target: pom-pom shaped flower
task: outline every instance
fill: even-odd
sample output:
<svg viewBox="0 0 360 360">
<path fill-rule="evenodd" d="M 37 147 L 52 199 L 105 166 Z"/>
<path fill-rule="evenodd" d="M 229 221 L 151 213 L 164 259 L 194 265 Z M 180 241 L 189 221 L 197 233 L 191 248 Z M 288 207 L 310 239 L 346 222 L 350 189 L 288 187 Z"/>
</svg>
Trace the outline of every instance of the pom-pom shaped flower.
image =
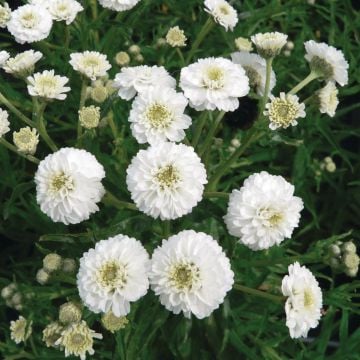
<svg viewBox="0 0 360 360">
<path fill-rule="evenodd" d="M 199 111 L 206 110 L 214 110 L 233 111 L 238 108 L 239 102 L 238 98 L 247 95 L 249 91 L 249 80 L 245 73 L 245 70 L 240 66 L 225 58 L 207 58 L 200 59 L 196 62 L 182 69 L 180 77 L 180 86 L 184 92 L 184 95 L 190 100 L 190 106 Z"/>
<path fill-rule="evenodd" d="M 14 132 L 13 135 L 13 141 L 18 151 L 25 154 L 29 154 L 31 155 L 35 154 L 39 140 L 39 136 L 36 129 L 35 128 L 31 128 L 27 126 L 28 127 L 21 128 L 18 132 Z"/>
<path fill-rule="evenodd" d="M 236 11 L 227 1 L 223 0 L 205 0 L 204 4 L 205 6 L 205 11 L 209 13 L 214 19 L 218 23 L 224 27 L 226 31 L 230 29 L 232 31 L 236 25 L 238 21 L 238 16 Z"/>
<path fill-rule="evenodd" d="M 112 10 L 119 11 L 123 11 L 128 10 L 134 7 L 141 0 L 99 0 L 99 3 L 104 7 Z"/>
<path fill-rule="evenodd" d="M 339 101 L 337 96 L 338 94 L 338 90 L 335 85 L 334 81 L 329 81 L 326 85 L 326 86 L 321 89 L 317 92 L 317 96 L 319 101 L 319 109 L 321 113 L 324 113 L 330 116 L 330 117 L 334 117 Z"/>
<path fill-rule="evenodd" d="M 16 41 L 21 44 L 40 41 L 48 37 L 50 33 L 53 24 L 51 15 L 45 7 L 37 5 L 28 4 L 21 6 L 12 12 L 11 17 L 7 25 L 8 31 L 14 36 Z"/>
<path fill-rule="evenodd" d="M 142 297 L 147 293 L 149 285 L 147 273 L 149 269 L 150 263 L 148 254 L 139 241 L 124 235 L 117 235 L 117 236 L 98 242 L 94 248 L 83 254 L 80 260 L 80 266 L 77 278 L 77 284 L 80 296 L 85 305 L 92 311 L 96 313 L 112 311 L 114 315 L 118 317 L 127 315 L 130 311 L 130 302 L 136 301 Z"/>
<path fill-rule="evenodd" d="M 182 47 L 186 46 L 186 43 L 187 39 L 183 30 L 178 27 L 180 26 L 176 26 L 171 28 L 170 28 L 166 36 L 166 41 L 170 46 L 175 47 Z"/>
<path fill-rule="evenodd" d="M 266 76 L 266 62 L 263 58 L 256 54 L 249 53 L 248 51 L 242 51 L 231 54 L 232 61 L 236 64 L 241 65 L 245 71 L 249 79 L 250 86 L 260 95 L 264 95 L 265 90 Z M 276 79 L 274 71 L 271 71 L 269 92 L 273 89 L 276 83 Z"/>
<path fill-rule="evenodd" d="M 99 210 L 97 204 L 101 199 L 105 192 L 101 182 L 105 175 L 104 169 L 94 156 L 87 151 L 73 148 L 63 148 L 58 151 L 49 155 L 41 161 L 35 176 L 37 196 L 37 201 L 40 206 L 42 211 L 50 217 L 55 222 L 61 222 L 65 224 L 76 224 L 88 219 L 91 214 Z"/>
<path fill-rule="evenodd" d="M 185 230 L 163 241 L 161 246 L 154 250 L 151 263 L 150 282 L 153 290 L 160 298 L 160 302 L 170 311 L 176 314 L 183 312 L 184 316 L 189 318 L 193 314 L 200 319 L 209 316 L 223 302 L 227 292 L 232 288 L 234 275 L 231 269 L 229 260 L 215 239 L 204 233 L 191 230 Z"/>
<path fill-rule="evenodd" d="M 288 298 L 285 305 L 286 317 L 286 324 L 289 329 L 291 338 L 307 337 L 308 331 L 312 328 L 317 327 L 321 316 L 322 300 L 322 293 L 318 283 L 313 274 L 304 266 L 300 266 L 299 262 L 296 262 L 288 267 L 289 274 L 284 277 L 282 281 L 282 294 Z"/>
<path fill-rule="evenodd" d="M 269 117 L 270 122 L 269 127 L 270 129 L 275 130 L 278 128 L 282 128 L 287 129 L 290 125 L 295 126 L 299 123 L 295 120 L 298 118 L 303 118 L 306 116 L 304 103 L 299 103 L 299 99 L 297 95 L 285 94 L 284 92 L 280 92 L 280 97 L 275 97 L 272 95 L 269 96 L 270 102 L 265 105 L 266 109 L 263 114 Z"/>
<path fill-rule="evenodd" d="M 0 4 L 0 28 L 4 28 L 8 25 L 7 24 L 11 17 L 11 10 L 8 4 L 8 3 L 5 2 L 4 4 Z"/>
<path fill-rule="evenodd" d="M 127 170 L 127 175 L 126 182 L 132 198 L 138 208 L 146 214 L 156 218 L 160 217 L 162 220 L 169 219 L 175 219 L 191 212 L 193 207 L 202 199 L 205 184 L 207 183 L 206 172 L 205 168 L 200 159 L 192 147 L 176 143 L 165 142 L 141 151 L 133 158 L 131 163 Z"/>
<path fill-rule="evenodd" d="M 54 21 L 65 21 L 67 25 L 71 24 L 75 19 L 78 13 L 83 10 L 82 6 L 78 1 L 74 0 L 49 0 L 47 7 Z"/>
<path fill-rule="evenodd" d="M 10 124 L 8 120 L 8 116 L 9 116 L 7 111 L 0 108 L 0 138 L 10 131 L 10 127 L 9 126 Z"/>
<path fill-rule="evenodd" d="M 178 93 L 174 90 L 170 88 L 162 88 L 156 87 L 153 91 L 140 93 L 134 100 L 130 113 L 129 120 L 131 123 L 131 129 L 133 134 L 139 143 L 148 143 L 155 145 L 162 141 L 181 141 L 185 136 L 184 129 L 187 129 L 191 124 L 191 118 L 183 113 L 188 103 L 188 102 L 182 93 Z"/>
<path fill-rule="evenodd" d="M 245 180 L 244 184 L 240 190 L 233 190 L 230 196 L 227 213 L 224 218 L 228 230 L 231 235 L 238 237 L 240 242 L 253 250 L 259 250 L 266 249 L 274 245 L 278 245 L 286 238 L 290 238 L 295 227 L 297 227 L 300 219 L 300 212 L 303 208 L 303 203 L 301 199 L 293 195 L 294 191 L 294 186 L 287 182 L 283 177 L 271 175 L 264 171 L 252 175 Z"/>
<path fill-rule="evenodd" d="M 74 70 L 79 72 L 92 80 L 96 80 L 96 78 L 101 77 L 106 75 L 111 66 L 107 59 L 106 55 L 100 53 L 95 51 L 85 51 L 82 53 L 74 53 L 70 55 L 71 61 L 70 59 L 70 64 Z"/>
<path fill-rule="evenodd" d="M 37 51 L 32 50 L 28 50 L 18 54 L 14 57 L 8 59 L 3 66 L 4 71 L 18 77 L 22 78 L 31 75 L 34 71 L 35 64 L 43 57 L 42 53 Z"/>
<path fill-rule="evenodd" d="M 349 64 L 345 59 L 342 51 L 335 48 L 324 43 L 318 43 L 312 40 L 311 40 L 304 43 L 306 52 L 305 58 L 310 64 L 310 69 L 316 73 L 327 81 L 332 80 L 336 82 L 341 86 L 345 86 L 348 82 L 348 70 Z"/>
<path fill-rule="evenodd" d="M 7 51 L 0 51 L 0 67 L 3 67 L 7 60 L 9 59 L 10 55 Z"/>
<path fill-rule="evenodd" d="M 168 73 L 164 67 L 160 66 L 153 66 L 141 65 L 143 66 L 129 67 L 121 68 L 121 72 L 116 75 L 113 85 L 118 91 L 118 95 L 125 100 L 131 100 L 137 93 L 152 92 L 155 87 L 170 88 L 175 88 L 176 84 L 176 80 Z"/>
<path fill-rule="evenodd" d="M 27 78 L 28 86 L 27 85 L 28 91 L 31 96 L 40 97 L 47 100 L 52 100 L 54 99 L 63 100 L 68 96 L 64 93 L 71 91 L 70 87 L 63 86 L 68 83 L 69 79 L 66 77 L 55 75 L 54 70 L 46 70 L 41 73 L 35 73 L 34 75 Z"/>
<path fill-rule="evenodd" d="M 258 52 L 262 57 L 267 58 L 271 58 L 279 54 L 287 41 L 287 35 L 282 33 L 276 32 L 269 32 L 267 33 L 259 33 L 255 35 L 251 36 L 251 40 L 256 47 Z"/>
<path fill-rule="evenodd" d="M 21 316 L 15 321 L 11 321 L 10 325 L 10 329 L 11 333 L 10 336 L 13 341 L 17 344 L 18 344 L 27 340 L 30 336 L 32 332 L 32 321 L 28 322 L 23 316 Z"/>
</svg>

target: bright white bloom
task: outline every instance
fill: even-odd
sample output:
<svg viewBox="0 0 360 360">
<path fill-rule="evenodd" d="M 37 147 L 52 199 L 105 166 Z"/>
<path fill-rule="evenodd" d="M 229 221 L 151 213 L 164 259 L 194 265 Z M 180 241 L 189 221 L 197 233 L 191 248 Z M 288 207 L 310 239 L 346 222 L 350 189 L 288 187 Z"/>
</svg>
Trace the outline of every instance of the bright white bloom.
<svg viewBox="0 0 360 360">
<path fill-rule="evenodd" d="M 50 217 L 55 222 L 61 222 L 65 224 L 76 224 L 88 219 L 91 214 L 99 210 L 97 204 L 101 199 L 105 192 L 101 182 L 105 175 L 104 169 L 94 156 L 87 151 L 73 148 L 63 148 L 58 151 L 49 155 L 41 161 L 35 176 L 37 195 L 37 201 L 40 206 L 42 211 Z"/>
<path fill-rule="evenodd" d="M 108 8 L 112 10 L 119 11 L 123 11 L 128 10 L 134 7 L 140 0 L 99 0 L 99 2 L 103 7 Z"/>
<path fill-rule="evenodd" d="M 32 50 L 28 50 L 18 54 L 14 57 L 8 59 L 3 66 L 3 68 L 6 72 L 18 77 L 26 77 L 33 73 L 35 65 L 42 57 L 42 53 L 37 51 Z"/>
<path fill-rule="evenodd" d="M 21 44 L 39 41 L 47 38 L 50 33 L 52 26 L 52 17 L 46 8 L 42 6 L 26 4 L 28 5 L 21 6 L 12 12 L 10 20 L 7 25 L 8 30 L 15 38 L 15 40 Z"/>
<path fill-rule="evenodd" d="M 163 220 L 168 219 L 175 219 L 191 212 L 193 207 L 202 199 L 205 184 L 207 183 L 206 170 L 200 159 L 192 147 L 181 144 L 177 144 L 168 142 L 164 142 L 140 151 L 133 159 L 127 170 L 127 174 L 126 183 L 132 199 L 138 208 L 146 214 L 155 218 L 159 217 Z"/>
<path fill-rule="evenodd" d="M 111 66 L 107 59 L 107 56 L 98 52 L 94 51 L 85 51 L 82 53 L 74 53 L 70 55 L 71 58 L 70 63 L 74 70 L 79 72 L 92 80 L 96 80 L 97 77 L 107 76 L 107 72 L 111 67 Z"/>
<path fill-rule="evenodd" d="M 225 222 L 228 230 L 231 235 L 238 237 L 240 242 L 253 250 L 259 250 L 266 249 L 274 245 L 278 245 L 286 238 L 290 238 L 294 230 L 298 225 L 300 218 L 300 213 L 303 208 L 303 201 L 298 197 L 294 196 L 294 186 L 287 182 L 283 177 L 272 175 L 264 171 L 254 174 L 247 178 L 240 190 L 233 190 L 230 196 L 227 213 L 224 217 Z"/>
<path fill-rule="evenodd" d="M 249 80 L 245 73 L 245 70 L 240 66 L 225 58 L 215 58 L 211 58 L 199 59 L 198 61 L 182 69 L 180 77 L 180 86 L 184 92 L 184 95 L 190 100 L 190 106 L 199 111 L 206 110 L 214 110 L 233 111 L 237 109 L 239 105 L 238 98 L 247 95 L 249 91 Z"/>
<path fill-rule="evenodd" d="M 175 47 L 182 47 L 186 46 L 186 43 L 187 39 L 183 30 L 178 27 L 180 26 L 176 26 L 171 28 L 170 28 L 166 36 L 166 41 L 170 46 Z"/>
<path fill-rule="evenodd" d="M 176 80 L 168 73 L 164 67 L 160 66 L 154 66 L 141 65 L 141 66 L 121 68 L 121 72 L 116 75 L 113 86 L 118 90 L 118 95 L 125 100 L 131 100 L 137 93 L 152 92 L 155 87 L 171 88 L 175 88 L 176 84 Z"/>
<path fill-rule="evenodd" d="M 0 5 L 0 28 L 4 28 L 8 25 L 7 24 L 11 17 L 11 10 L 8 4 L 8 3 L 5 2 L 4 4 Z"/>
<path fill-rule="evenodd" d="M 174 90 L 170 88 L 161 88 L 157 87 L 153 91 L 140 93 L 135 99 L 132 105 L 129 118 L 131 125 L 132 133 L 139 143 L 144 143 L 148 142 L 152 145 L 156 145 L 162 141 L 181 141 L 185 136 L 184 129 L 187 129 L 191 124 L 191 118 L 183 113 L 188 103 L 188 102 L 182 93 L 178 93 Z"/>
<path fill-rule="evenodd" d="M 79 356 L 81 360 L 85 360 L 87 351 L 91 356 L 95 352 L 93 348 L 93 339 L 101 339 L 103 338 L 102 334 L 96 332 L 88 327 L 87 323 L 84 321 L 80 321 L 82 322 L 74 323 L 64 328 L 62 332 L 60 337 L 55 341 L 54 345 L 65 349 L 65 357 L 72 355 Z"/>
<path fill-rule="evenodd" d="M 345 86 L 348 82 L 348 70 L 349 64 L 345 59 L 342 51 L 335 48 L 324 43 L 317 43 L 311 40 L 304 43 L 307 54 L 305 55 L 305 59 L 309 62 L 312 70 L 320 75 L 327 81 L 332 80 L 336 82 L 341 86 Z"/>
<path fill-rule="evenodd" d="M 17 132 L 13 132 L 13 141 L 18 151 L 25 154 L 31 154 L 31 155 L 35 154 L 39 140 L 39 134 L 38 134 L 36 129 L 35 128 L 31 128 L 27 126 L 27 127 L 22 128 Z"/>
<path fill-rule="evenodd" d="M 318 283 L 313 274 L 304 266 L 300 266 L 299 262 L 296 262 L 288 267 L 289 274 L 284 277 L 282 281 L 282 291 L 283 295 L 288 297 L 285 305 L 286 317 L 287 317 L 286 324 L 289 329 L 291 338 L 307 337 L 308 331 L 312 328 L 317 327 L 321 316 L 322 300 L 322 293 Z"/>
<path fill-rule="evenodd" d="M 75 19 L 78 13 L 83 10 L 82 6 L 78 1 L 72 0 L 49 0 L 48 9 L 54 21 L 65 21 L 67 25 L 71 24 Z"/>
<path fill-rule="evenodd" d="M 13 341 L 17 344 L 21 342 L 25 341 L 28 339 L 32 332 L 32 323 L 30 320 L 29 324 L 26 319 L 22 316 L 19 316 L 18 320 L 10 322 L 10 329 L 11 333 L 10 336 Z"/>
<path fill-rule="evenodd" d="M 319 110 L 322 113 L 328 114 L 330 117 L 334 117 L 339 101 L 337 96 L 338 94 L 338 90 L 335 85 L 334 81 L 329 81 L 326 85 L 326 86 L 319 90 L 317 94 L 320 104 Z"/>
<path fill-rule="evenodd" d="M 63 86 L 68 83 L 69 79 L 66 77 L 55 75 L 54 70 L 46 70 L 41 73 L 36 73 L 32 76 L 29 76 L 27 79 L 28 84 L 27 87 L 29 94 L 32 96 L 40 97 L 47 100 L 57 99 L 59 100 L 63 100 L 68 96 L 64 93 L 71 91 L 70 87 Z"/>
<path fill-rule="evenodd" d="M 9 116 L 7 111 L 0 108 L 0 138 L 10 131 L 10 127 L 9 126 L 10 124 L 8 120 L 8 116 Z"/>
<path fill-rule="evenodd" d="M 295 126 L 299 123 L 295 120 L 298 118 L 303 118 L 306 116 L 304 103 L 299 103 L 299 99 L 297 95 L 286 94 L 282 91 L 279 98 L 272 95 L 269 96 L 270 102 L 265 105 L 266 109 L 263 114 L 269 117 L 270 122 L 269 127 L 270 129 L 275 130 L 278 128 L 282 128 L 287 129 L 290 125 Z"/>
<path fill-rule="evenodd" d="M 80 260 L 80 267 L 77 276 L 77 284 L 80 296 L 85 305 L 93 312 L 95 313 L 112 311 L 114 315 L 118 317 L 127 315 L 130 311 L 130 302 L 136 301 L 145 295 L 149 289 L 148 272 L 150 263 L 148 254 L 140 242 L 134 238 L 119 234 L 119 235 L 96 243 L 95 247 L 84 254 Z"/>
<path fill-rule="evenodd" d="M 229 28 L 232 32 L 238 21 L 238 16 L 236 11 L 227 1 L 223 0 L 205 0 L 204 4 L 205 6 L 205 11 L 212 15 L 212 16 L 216 22 L 223 26 L 226 30 L 226 32 Z"/>
<path fill-rule="evenodd" d="M 287 35 L 282 33 L 276 32 L 271 32 L 267 33 L 261 33 L 251 36 L 251 40 L 255 45 L 260 56 L 267 58 L 271 58 L 279 54 L 281 50 L 287 42 Z"/>
<path fill-rule="evenodd" d="M 241 65 L 244 69 L 249 79 L 250 86 L 256 90 L 259 95 L 263 96 L 265 91 L 266 75 L 266 61 L 261 57 L 259 55 L 250 53 L 246 51 L 234 52 L 236 53 L 231 54 L 232 61 L 237 64 Z M 273 89 L 276 83 L 275 71 L 271 70 L 270 85 L 269 92 Z"/>
<path fill-rule="evenodd" d="M 3 67 L 7 60 L 9 59 L 10 55 L 7 51 L 0 51 L 0 67 Z"/>
<path fill-rule="evenodd" d="M 161 245 L 154 251 L 151 263 L 150 282 L 153 290 L 160 298 L 160 302 L 170 311 L 176 314 L 183 312 L 184 316 L 188 318 L 193 314 L 200 319 L 209 316 L 223 302 L 227 292 L 231 289 L 234 282 L 234 274 L 231 269 L 229 260 L 216 240 L 204 233 L 191 230 L 185 230 L 163 241 Z"/>
</svg>

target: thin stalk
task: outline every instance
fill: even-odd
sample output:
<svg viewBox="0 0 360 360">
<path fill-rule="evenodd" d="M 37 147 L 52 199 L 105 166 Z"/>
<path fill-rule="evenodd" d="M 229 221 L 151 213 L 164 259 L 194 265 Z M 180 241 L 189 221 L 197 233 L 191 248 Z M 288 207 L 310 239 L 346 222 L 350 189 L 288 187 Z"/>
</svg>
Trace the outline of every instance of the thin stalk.
<svg viewBox="0 0 360 360">
<path fill-rule="evenodd" d="M 119 200 L 117 197 L 108 191 L 106 191 L 106 193 L 103 198 L 102 201 L 105 205 L 110 205 L 115 207 L 118 209 L 122 209 L 137 210 L 137 208 L 134 204 L 127 202 Z"/>
<path fill-rule="evenodd" d="M 36 164 L 40 164 L 40 160 L 33 156 L 28 154 L 24 154 L 18 151 L 16 147 L 7 141 L 3 138 L 0 138 L 0 144 L 1 144 L 11 151 L 24 158 Z"/>
<path fill-rule="evenodd" d="M 87 79 L 85 78 L 83 78 L 82 83 L 80 95 L 79 108 L 80 111 L 84 106 L 86 101 L 87 83 Z M 81 146 L 82 128 L 82 127 L 79 120 L 78 122 L 77 131 L 77 143 L 80 148 Z"/>
<path fill-rule="evenodd" d="M 163 223 L 163 235 L 164 239 L 167 239 L 170 235 L 170 220 L 164 220 Z"/>
<path fill-rule="evenodd" d="M 272 66 L 273 58 L 270 58 L 266 60 L 266 77 L 264 95 L 262 99 L 258 115 L 258 120 L 263 114 L 263 112 L 269 96 L 270 88 L 270 82 L 271 78 Z"/>
<path fill-rule="evenodd" d="M 204 195 L 205 198 L 223 198 L 228 199 L 230 194 L 229 193 L 221 192 L 205 192 Z"/>
<path fill-rule="evenodd" d="M 203 112 L 198 120 L 197 119 L 197 124 L 195 129 L 194 134 L 192 141 L 192 146 L 195 148 L 197 145 L 199 141 L 203 127 L 204 127 L 208 114 L 208 112 L 204 111 L 206 112 Z"/>
<path fill-rule="evenodd" d="M 98 17 L 98 13 L 97 2 L 96 0 L 91 0 L 90 6 L 91 6 L 92 17 L 95 23 Z M 99 43 L 99 34 L 97 30 L 93 30 L 95 42 L 97 46 Z"/>
<path fill-rule="evenodd" d="M 312 81 L 318 78 L 319 76 L 317 73 L 312 71 L 309 75 L 298 84 L 291 90 L 290 90 L 288 94 L 295 94 L 307 85 Z"/>
<path fill-rule="evenodd" d="M 279 302 L 281 303 L 285 301 L 285 298 L 281 296 L 270 294 L 266 292 L 259 290 L 247 287 L 239 284 L 236 284 L 232 287 L 235 289 L 251 295 L 264 298 L 275 302 Z"/>
<path fill-rule="evenodd" d="M 182 67 L 183 66 L 185 66 L 186 65 L 185 60 L 185 59 L 181 50 L 179 47 L 176 47 L 176 52 L 178 55 L 180 59 Z"/>
<path fill-rule="evenodd" d="M 114 121 L 114 120 L 112 112 L 111 112 L 107 118 L 108 122 L 114 138 L 116 140 L 118 136 L 118 129 Z"/>
</svg>

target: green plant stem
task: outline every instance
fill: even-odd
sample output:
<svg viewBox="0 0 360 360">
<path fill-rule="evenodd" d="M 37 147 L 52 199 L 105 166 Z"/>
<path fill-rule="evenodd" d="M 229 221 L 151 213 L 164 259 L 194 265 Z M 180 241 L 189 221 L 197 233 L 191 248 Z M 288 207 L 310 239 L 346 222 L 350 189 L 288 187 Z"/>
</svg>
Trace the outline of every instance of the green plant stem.
<svg viewBox="0 0 360 360">
<path fill-rule="evenodd" d="M 229 193 L 221 192 L 205 192 L 204 195 L 205 198 L 223 198 L 228 199 L 230 194 Z"/>
<path fill-rule="evenodd" d="M 107 117 L 108 122 L 114 138 L 116 140 L 118 136 L 118 129 L 114 121 L 113 113 L 111 112 Z"/>
<path fill-rule="evenodd" d="M 298 84 L 292 89 L 290 90 L 288 94 L 295 94 L 307 85 L 312 81 L 318 78 L 319 76 L 317 73 L 312 71 L 309 75 Z"/>
<path fill-rule="evenodd" d="M 186 64 L 189 64 L 193 56 L 206 36 L 211 30 L 215 24 L 211 17 L 209 17 L 198 34 L 197 37 L 192 45 L 190 50 L 186 58 Z"/>
<path fill-rule="evenodd" d="M 94 21 L 95 23 L 98 17 L 98 13 L 97 2 L 96 0 L 91 0 L 90 5 L 91 7 L 92 17 Z M 98 30 L 93 30 L 95 42 L 97 46 L 99 43 L 99 35 Z"/>
<path fill-rule="evenodd" d="M 181 62 L 181 65 L 184 66 L 186 65 L 185 60 L 185 59 L 181 50 L 179 47 L 176 47 L 176 52 L 178 55 Z"/>
<path fill-rule="evenodd" d="M 5 106 L 21 120 L 29 126 L 35 128 L 36 126 L 36 124 L 26 116 L 13 105 L 11 103 L 0 91 L 0 102 Z"/>
<path fill-rule="evenodd" d="M 241 291 L 245 293 L 259 297 L 265 298 L 272 301 L 281 303 L 285 301 L 285 299 L 284 297 L 271 294 L 268 293 L 263 291 L 247 287 L 243 285 L 237 284 L 236 284 L 232 287 L 235 289 Z"/>
<path fill-rule="evenodd" d="M 106 193 L 103 198 L 102 201 L 105 205 L 110 205 L 115 207 L 118 209 L 122 209 L 137 210 L 137 208 L 134 204 L 127 202 L 119 200 L 117 197 L 108 191 L 106 191 Z"/>
<path fill-rule="evenodd" d="M 86 101 L 87 83 L 87 79 L 85 78 L 83 78 L 81 88 L 79 106 L 79 110 L 81 110 L 84 106 Z M 77 143 L 80 148 L 81 146 L 82 128 L 82 127 L 79 120 L 78 122 L 77 131 Z"/>
<path fill-rule="evenodd" d="M 33 156 L 28 154 L 24 154 L 18 151 L 16 147 L 7 141 L 3 138 L 0 138 L 0 144 L 1 144 L 11 151 L 24 158 L 36 164 L 40 164 L 40 160 Z"/>
<path fill-rule="evenodd" d="M 170 235 L 171 230 L 170 229 L 170 220 L 164 220 L 163 223 L 163 235 L 164 239 L 167 239 Z"/>
<path fill-rule="evenodd" d="M 213 139 L 217 129 L 221 122 L 226 112 L 225 111 L 221 111 L 213 122 L 209 130 L 202 146 L 198 153 L 201 158 L 203 155 L 207 150 L 211 143 Z"/>
<path fill-rule="evenodd" d="M 207 110 L 206 112 L 205 110 L 201 115 L 199 119 L 197 120 L 197 124 L 195 129 L 194 134 L 192 141 L 192 145 L 195 149 L 199 141 L 203 127 L 204 127 L 208 114 Z"/>
<path fill-rule="evenodd" d="M 266 75 L 265 86 L 264 95 L 261 101 L 261 103 L 258 115 L 258 119 L 260 119 L 262 117 L 264 109 L 268 99 L 270 90 L 270 82 L 271 78 L 272 66 L 273 58 L 270 58 L 266 60 Z"/>
</svg>

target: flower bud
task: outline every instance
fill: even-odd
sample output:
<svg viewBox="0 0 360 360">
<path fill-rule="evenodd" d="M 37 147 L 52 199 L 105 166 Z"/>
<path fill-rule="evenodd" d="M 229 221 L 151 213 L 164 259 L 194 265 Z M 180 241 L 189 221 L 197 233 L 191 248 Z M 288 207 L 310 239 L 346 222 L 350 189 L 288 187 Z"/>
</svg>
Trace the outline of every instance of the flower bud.
<svg viewBox="0 0 360 360">
<path fill-rule="evenodd" d="M 144 57 L 140 54 L 138 54 L 137 56 L 136 54 L 135 61 L 141 63 L 144 61 Z"/>
<path fill-rule="evenodd" d="M 43 260 L 43 269 L 49 273 L 60 270 L 62 264 L 62 260 L 61 256 L 55 253 L 51 253 L 47 255 L 46 255 Z"/>
<path fill-rule="evenodd" d="M 242 51 L 251 52 L 253 49 L 252 44 L 248 39 L 241 37 L 239 37 L 235 39 L 235 48 L 236 46 L 237 50 Z"/>
<path fill-rule="evenodd" d="M 231 140 L 231 145 L 235 148 L 236 148 L 240 147 L 241 143 L 240 142 L 237 138 L 235 138 Z"/>
<path fill-rule="evenodd" d="M 108 91 L 106 87 L 102 85 L 103 86 L 97 86 L 91 89 L 91 99 L 98 103 L 103 103 L 107 98 L 109 94 L 108 95 Z"/>
<path fill-rule="evenodd" d="M 356 253 L 352 253 L 346 252 L 343 257 L 343 262 L 346 267 L 350 269 L 355 268 L 357 268 L 359 265 L 360 260 L 357 254 Z"/>
<path fill-rule="evenodd" d="M 75 272 L 77 267 L 76 265 L 76 261 L 73 259 L 69 258 L 65 258 L 64 260 L 63 258 L 62 268 L 61 270 L 66 273 L 73 273 Z"/>
<path fill-rule="evenodd" d="M 341 250 L 339 246 L 334 244 L 333 244 L 329 247 L 329 251 L 332 255 L 336 256 L 340 256 L 341 254 Z"/>
<path fill-rule="evenodd" d="M 99 123 L 100 119 L 100 108 L 92 105 L 87 107 L 83 107 L 78 111 L 79 117 L 79 121 L 82 127 L 86 128 L 87 129 L 92 129 L 97 127 Z"/>
<path fill-rule="evenodd" d="M 39 269 L 36 275 L 36 279 L 38 283 L 42 285 L 46 284 L 49 280 L 50 276 L 42 267 L 41 269 Z"/>
<path fill-rule="evenodd" d="M 5 287 L 1 290 L 1 295 L 3 299 L 8 299 L 13 295 L 17 288 L 16 284 L 15 283 L 11 283 Z"/>
<path fill-rule="evenodd" d="M 140 54 L 141 50 L 139 46 L 134 44 L 135 45 L 131 45 L 128 50 L 130 54 L 135 55 L 136 55 Z"/>
<path fill-rule="evenodd" d="M 59 311 L 59 320 L 61 324 L 67 325 L 73 323 L 79 322 L 80 321 L 82 316 L 82 312 L 78 305 L 72 302 L 68 302 L 66 303 L 61 305 Z"/>
<path fill-rule="evenodd" d="M 348 242 L 343 243 L 342 247 L 342 251 L 345 252 L 352 253 L 356 253 L 356 247 L 354 243 L 352 241 L 348 241 Z"/>
<path fill-rule="evenodd" d="M 127 52 L 121 51 L 116 54 L 115 59 L 116 64 L 120 66 L 127 66 L 130 62 L 130 57 Z"/>
<path fill-rule="evenodd" d="M 358 267 L 353 267 L 355 268 L 346 268 L 345 270 L 345 274 L 351 277 L 356 277 L 358 272 L 359 267 L 358 269 Z"/>
<path fill-rule="evenodd" d="M 126 317 L 117 317 L 111 312 L 113 311 L 109 311 L 102 316 L 101 321 L 103 327 L 113 333 L 125 327 L 128 323 L 129 322 Z"/>
</svg>

